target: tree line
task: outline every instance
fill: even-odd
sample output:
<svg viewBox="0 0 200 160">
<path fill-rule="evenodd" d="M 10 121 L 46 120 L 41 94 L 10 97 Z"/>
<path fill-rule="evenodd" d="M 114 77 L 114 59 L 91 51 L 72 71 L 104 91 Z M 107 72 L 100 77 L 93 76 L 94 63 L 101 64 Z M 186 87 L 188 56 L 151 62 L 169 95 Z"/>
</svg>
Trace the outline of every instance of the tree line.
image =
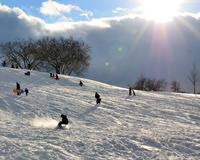
<svg viewBox="0 0 200 160">
<path fill-rule="evenodd" d="M 141 74 L 138 78 L 134 85 L 131 87 L 137 90 L 152 91 L 165 91 L 167 86 L 167 82 L 163 79 L 158 80 L 154 79 L 148 78 L 143 74 Z M 199 83 L 200 85 L 200 71 L 197 66 L 195 62 L 193 62 L 192 70 L 191 68 L 187 77 L 190 82 L 192 83 L 193 87 L 193 93 L 196 94 L 196 87 Z M 170 89 L 174 92 L 184 92 L 182 91 L 181 90 L 181 85 L 179 81 L 173 80 L 171 83 Z"/>
<path fill-rule="evenodd" d="M 90 55 L 91 50 L 91 46 L 83 41 L 73 39 L 73 37 L 66 38 L 60 37 L 61 38 L 51 37 L 47 36 L 37 40 L 34 40 L 30 38 L 27 40 L 21 39 L 19 38 L 11 42 L 2 43 L 0 46 L 1 52 L 7 64 L 10 65 L 14 64 L 20 68 L 36 70 L 41 71 L 48 71 L 46 72 L 54 71 L 58 74 L 64 74 L 70 75 L 73 73 L 77 75 L 83 75 L 88 68 L 90 63 L 89 62 L 91 58 Z"/>
<path fill-rule="evenodd" d="M 152 91 L 163 91 L 165 90 L 167 86 L 167 82 L 163 79 L 158 80 L 154 79 L 147 78 L 144 74 L 141 74 L 138 78 L 138 80 L 136 81 L 134 86 L 132 87 L 137 90 Z"/>
<path fill-rule="evenodd" d="M 58 74 L 70 75 L 73 73 L 76 75 L 83 75 L 87 70 L 89 66 L 91 57 L 90 58 L 91 46 L 83 41 L 73 39 L 73 37 L 65 38 L 61 37 L 59 38 L 47 36 L 37 40 L 30 39 L 26 40 L 18 38 L 12 42 L 8 42 L 0 44 L 0 48 L 7 65 L 13 65 L 13 64 L 19 68 L 29 69 L 41 71 L 48 71 L 46 72 L 54 71 Z M 151 91 L 162 91 L 166 90 L 167 82 L 163 79 L 159 79 L 159 80 L 148 78 L 141 74 L 141 75 L 132 87 L 133 88 L 138 90 Z M 193 66 L 189 73 L 187 77 L 192 84 L 193 88 L 194 94 L 196 94 L 196 87 L 200 82 L 200 71 L 197 67 L 196 63 L 193 61 Z M 173 92 L 182 92 L 181 89 L 180 82 L 175 80 L 171 82 L 171 88 Z"/>
</svg>

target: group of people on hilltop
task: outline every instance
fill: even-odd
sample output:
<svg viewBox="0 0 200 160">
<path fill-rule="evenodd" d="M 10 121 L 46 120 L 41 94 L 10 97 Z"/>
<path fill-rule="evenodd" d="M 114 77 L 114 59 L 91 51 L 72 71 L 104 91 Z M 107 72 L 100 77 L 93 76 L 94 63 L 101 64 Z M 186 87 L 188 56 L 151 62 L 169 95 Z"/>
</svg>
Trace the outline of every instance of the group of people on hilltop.
<svg viewBox="0 0 200 160">
<path fill-rule="evenodd" d="M 55 75 L 51 73 L 50 72 L 50 77 L 55 78 L 57 80 L 59 80 L 59 78 L 57 74 Z"/>
<path fill-rule="evenodd" d="M 11 68 L 19 68 L 17 64 L 14 66 L 13 62 L 11 65 Z M 2 64 L 3 67 L 6 67 L 7 63 L 6 65 L 6 61 L 3 61 Z M 27 66 L 29 70 L 30 68 L 31 70 L 31 64 L 29 62 Z"/>
<path fill-rule="evenodd" d="M 11 64 L 11 68 L 17 68 L 18 69 L 19 68 L 18 65 L 14 66 L 15 65 Z"/>
</svg>

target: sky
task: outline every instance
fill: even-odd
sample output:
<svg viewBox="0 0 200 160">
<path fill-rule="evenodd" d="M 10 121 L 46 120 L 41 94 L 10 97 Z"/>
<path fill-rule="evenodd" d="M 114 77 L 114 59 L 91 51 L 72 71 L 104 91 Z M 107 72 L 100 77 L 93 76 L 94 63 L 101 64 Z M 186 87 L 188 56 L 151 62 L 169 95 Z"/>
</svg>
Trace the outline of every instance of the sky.
<svg viewBox="0 0 200 160">
<path fill-rule="evenodd" d="M 23 159 L 30 160 L 55 160 L 61 160 L 65 159 L 70 160 L 139 160 L 143 159 L 153 160 L 157 159 L 168 160 L 183 159 L 198 160 L 200 155 L 200 109 L 199 105 L 200 101 L 199 95 L 167 92 L 148 92 L 135 90 L 136 96 L 128 95 L 129 92 L 127 88 L 122 88 L 100 82 L 73 76 L 59 75 L 59 80 L 52 79 L 49 74 L 44 72 L 30 71 L 30 76 L 24 75 L 28 70 L 20 69 L 15 69 L 8 67 L 0 67 L 0 136 L 0 160 L 19 160 Z M 66 114 L 70 123 L 62 129 L 57 129 L 57 124 L 61 119 L 60 114 Z M 29 93 L 27 97 L 23 92 L 20 96 L 11 91 L 16 87 L 16 82 L 18 82 L 22 90 L 28 87 Z M 98 92 L 102 99 L 101 104 L 96 105 L 95 92 Z M 83 87 L 79 86 L 80 79 L 83 83 Z"/>
<path fill-rule="evenodd" d="M 170 90 L 170 83 L 174 80 L 180 82 L 182 91 L 192 92 L 193 88 L 191 83 L 187 78 L 194 62 L 200 68 L 199 60 L 200 56 L 199 52 L 200 50 L 200 2 L 197 0 L 141 0 L 109 0 L 111 1 L 101 0 L 92 1 L 86 0 L 63 0 L 57 1 L 47 0 L 49 1 L 21 0 L 17 1 L 11 0 L 2 0 L 0 3 L 0 18 L 1 22 L 0 31 L 0 44 L 20 38 L 30 38 L 37 39 L 46 36 L 51 36 L 58 37 L 62 36 L 67 37 L 71 36 L 77 39 L 83 40 L 92 47 L 90 66 L 84 77 L 119 86 L 126 87 L 135 83 L 138 77 L 142 74 L 149 78 L 164 79 L 168 82 L 168 90 Z M 196 92 L 200 91 L 199 87 Z"/>
</svg>

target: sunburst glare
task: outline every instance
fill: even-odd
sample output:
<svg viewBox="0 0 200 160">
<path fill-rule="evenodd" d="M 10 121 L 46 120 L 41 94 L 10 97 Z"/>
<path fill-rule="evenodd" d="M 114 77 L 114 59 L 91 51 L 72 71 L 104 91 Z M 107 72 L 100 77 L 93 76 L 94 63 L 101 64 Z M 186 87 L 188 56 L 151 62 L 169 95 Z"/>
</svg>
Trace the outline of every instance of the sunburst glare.
<svg viewBox="0 0 200 160">
<path fill-rule="evenodd" d="M 151 19 L 152 19 L 157 22 L 166 22 L 171 21 L 176 14 L 177 14 L 179 7 L 181 3 L 181 0 L 141 0 L 141 5 L 142 11 L 145 17 Z"/>
</svg>

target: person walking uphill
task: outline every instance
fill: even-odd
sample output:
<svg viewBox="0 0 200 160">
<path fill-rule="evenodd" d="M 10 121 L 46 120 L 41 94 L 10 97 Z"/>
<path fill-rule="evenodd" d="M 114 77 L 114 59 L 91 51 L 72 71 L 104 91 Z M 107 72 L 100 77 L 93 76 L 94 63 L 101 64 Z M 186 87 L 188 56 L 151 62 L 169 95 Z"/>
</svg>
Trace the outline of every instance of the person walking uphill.
<svg viewBox="0 0 200 160">
<path fill-rule="evenodd" d="M 58 127 L 62 128 L 62 124 L 66 124 L 67 126 L 68 122 L 68 119 L 66 115 L 62 114 L 61 113 L 62 122 L 61 120 L 58 124 Z"/>
<path fill-rule="evenodd" d="M 133 96 L 135 96 L 135 92 L 130 86 L 129 89 L 129 96 L 130 94 L 131 96 L 133 91 Z"/>
<path fill-rule="evenodd" d="M 96 92 L 95 91 L 96 104 L 100 104 L 101 102 L 101 100 L 100 95 Z"/>
<path fill-rule="evenodd" d="M 129 95 L 132 95 L 132 89 L 133 88 L 129 87 Z"/>
</svg>

